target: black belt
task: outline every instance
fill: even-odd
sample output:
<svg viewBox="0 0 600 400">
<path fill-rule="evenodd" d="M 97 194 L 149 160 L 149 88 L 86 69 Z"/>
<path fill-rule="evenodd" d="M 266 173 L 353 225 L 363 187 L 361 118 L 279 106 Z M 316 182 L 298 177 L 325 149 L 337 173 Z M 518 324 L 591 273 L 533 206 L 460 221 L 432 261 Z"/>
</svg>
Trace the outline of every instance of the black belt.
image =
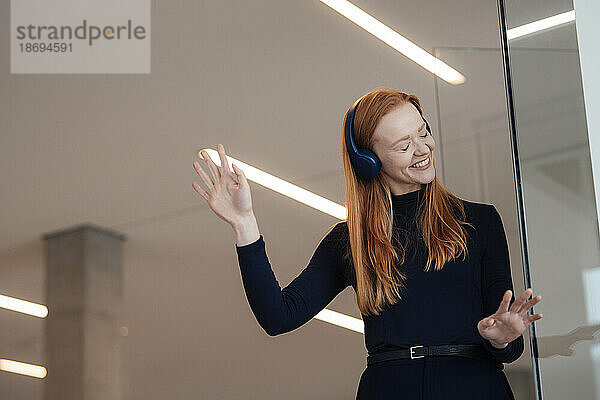
<svg viewBox="0 0 600 400">
<path fill-rule="evenodd" d="M 457 344 L 455 345 L 442 345 L 422 346 L 420 345 L 412 346 L 408 349 L 390 350 L 372 354 L 367 356 L 367 365 L 371 365 L 377 363 L 390 360 L 403 359 L 415 359 L 422 358 L 426 356 L 459 356 L 487 360 L 492 361 L 496 361 L 488 350 L 480 344 Z"/>
</svg>

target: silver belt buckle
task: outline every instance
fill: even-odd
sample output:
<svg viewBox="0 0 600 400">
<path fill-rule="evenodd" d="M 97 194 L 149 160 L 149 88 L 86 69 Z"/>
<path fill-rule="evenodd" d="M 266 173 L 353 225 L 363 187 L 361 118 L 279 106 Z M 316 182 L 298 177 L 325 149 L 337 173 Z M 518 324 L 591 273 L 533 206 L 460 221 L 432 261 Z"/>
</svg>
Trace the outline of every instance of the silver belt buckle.
<svg viewBox="0 0 600 400">
<path fill-rule="evenodd" d="M 422 358 L 425 356 L 423 355 L 419 356 L 415 356 L 413 352 L 415 348 L 422 347 L 424 346 L 420 345 L 417 345 L 415 346 L 411 346 L 410 349 L 410 355 L 411 359 Z"/>
</svg>

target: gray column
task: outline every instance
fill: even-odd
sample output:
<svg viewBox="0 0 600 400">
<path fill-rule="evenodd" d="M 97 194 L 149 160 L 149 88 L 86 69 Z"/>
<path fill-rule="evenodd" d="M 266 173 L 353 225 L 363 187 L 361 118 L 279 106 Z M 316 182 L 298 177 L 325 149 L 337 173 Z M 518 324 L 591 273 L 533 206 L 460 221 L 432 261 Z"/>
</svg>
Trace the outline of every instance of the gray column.
<svg viewBox="0 0 600 400">
<path fill-rule="evenodd" d="M 120 343 L 119 326 L 123 289 L 122 248 L 127 235 L 86 223 L 75 227 L 44 234 L 46 266 L 46 304 L 49 310 L 45 332 L 46 366 L 48 371 L 44 387 L 44 400 L 121 400 L 120 365 Z"/>
</svg>

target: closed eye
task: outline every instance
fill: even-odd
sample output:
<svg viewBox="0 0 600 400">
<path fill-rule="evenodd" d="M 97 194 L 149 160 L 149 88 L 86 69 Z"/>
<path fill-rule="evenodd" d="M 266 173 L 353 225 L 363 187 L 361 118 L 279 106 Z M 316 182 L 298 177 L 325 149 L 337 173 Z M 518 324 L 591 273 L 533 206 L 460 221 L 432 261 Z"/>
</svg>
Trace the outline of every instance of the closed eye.
<svg viewBox="0 0 600 400">
<path fill-rule="evenodd" d="M 406 146 L 406 148 L 400 150 L 404 151 L 407 151 L 410 145 L 410 144 Z M 423 138 L 424 138 L 428 136 L 428 135 L 427 131 L 423 136 L 419 136 Z"/>
</svg>

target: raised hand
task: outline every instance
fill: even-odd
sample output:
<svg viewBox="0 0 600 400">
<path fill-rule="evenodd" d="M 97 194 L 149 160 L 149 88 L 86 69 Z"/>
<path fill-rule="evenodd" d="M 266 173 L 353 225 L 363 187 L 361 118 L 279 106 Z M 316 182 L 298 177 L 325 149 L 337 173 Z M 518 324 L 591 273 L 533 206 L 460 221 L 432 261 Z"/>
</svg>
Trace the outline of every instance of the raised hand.
<svg viewBox="0 0 600 400">
<path fill-rule="evenodd" d="M 532 322 L 542 318 L 543 314 L 537 314 L 527 315 L 528 310 L 530 309 L 541 300 L 541 295 L 536 296 L 528 301 L 527 300 L 532 293 L 532 289 L 528 288 L 515 300 L 509 310 L 510 301 L 512 297 L 512 291 L 508 290 L 505 292 L 498 309 L 495 313 L 479 321 L 477 326 L 478 330 L 482 337 L 490 341 L 493 346 L 499 348 L 505 347 L 512 341 L 521 335 L 527 326 Z"/>
<path fill-rule="evenodd" d="M 221 169 L 214 163 L 206 151 L 202 151 L 201 154 L 211 173 L 211 178 L 206 174 L 197 161 L 193 163 L 194 168 L 203 181 L 207 185 L 207 190 L 203 189 L 196 181 L 192 183 L 193 188 L 206 200 L 210 208 L 221 218 L 233 226 L 243 220 L 253 216 L 250 188 L 243 171 L 233 164 L 234 175 L 230 169 L 223 145 L 218 143 L 217 149 L 220 159 L 221 165 Z"/>
</svg>

